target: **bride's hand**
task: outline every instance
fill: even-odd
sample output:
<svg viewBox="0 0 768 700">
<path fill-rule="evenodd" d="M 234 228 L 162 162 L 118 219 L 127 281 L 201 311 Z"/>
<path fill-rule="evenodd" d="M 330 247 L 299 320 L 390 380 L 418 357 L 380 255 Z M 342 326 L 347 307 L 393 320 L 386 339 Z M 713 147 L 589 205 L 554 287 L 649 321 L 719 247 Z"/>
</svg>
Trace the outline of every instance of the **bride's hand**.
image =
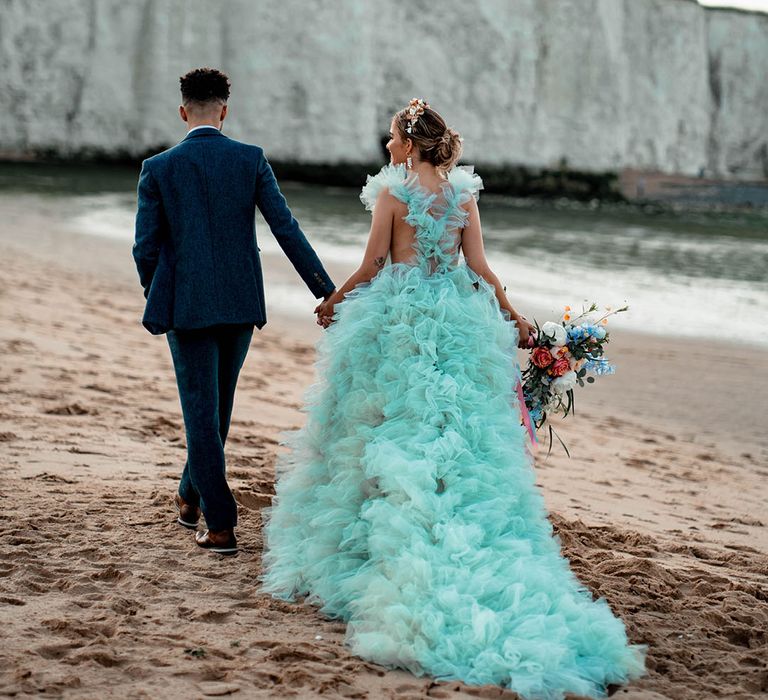
<svg viewBox="0 0 768 700">
<path fill-rule="evenodd" d="M 518 330 L 518 347 L 522 349 L 530 349 L 529 340 L 535 335 L 536 329 L 534 325 L 529 322 L 523 316 L 517 316 L 514 320 Z"/>
</svg>

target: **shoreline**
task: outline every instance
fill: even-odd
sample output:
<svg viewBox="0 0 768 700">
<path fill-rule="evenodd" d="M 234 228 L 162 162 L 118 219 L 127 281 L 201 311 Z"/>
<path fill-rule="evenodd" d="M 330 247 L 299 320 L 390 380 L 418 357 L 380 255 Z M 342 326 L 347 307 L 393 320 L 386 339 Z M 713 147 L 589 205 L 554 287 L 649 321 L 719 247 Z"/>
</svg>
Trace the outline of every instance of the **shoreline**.
<svg viewBox="0 0 768 700">
<path fill-rule="evenodd" d="M 574 207 L 634 210 L 655 214 L 692 212 L 768 214 L 768 180 L 735 180 L 629 168 L 613 171 L 577 171 L 562 163 L 559 167 L 535 167 L 515 164 L 492 165 L 481 162 L 471 163 L 483 177 L 485 193 L 499 195 L 544 207 L 559 203 Z M 276 159 L 270 161 L 279 182 L 349 188 L 359 191 L 368 174 L 377 172 L 386 161 L 368 162 L 311 163 Z M 26 167 L 32 169 L 57 168 L 126 170 L 136 179 L 143 159 L 174 145 L 166 144 L 139 156 L 122 153 L 53 157 L 49 155 L 0 153 L 0 167 Z"/>
</svg>

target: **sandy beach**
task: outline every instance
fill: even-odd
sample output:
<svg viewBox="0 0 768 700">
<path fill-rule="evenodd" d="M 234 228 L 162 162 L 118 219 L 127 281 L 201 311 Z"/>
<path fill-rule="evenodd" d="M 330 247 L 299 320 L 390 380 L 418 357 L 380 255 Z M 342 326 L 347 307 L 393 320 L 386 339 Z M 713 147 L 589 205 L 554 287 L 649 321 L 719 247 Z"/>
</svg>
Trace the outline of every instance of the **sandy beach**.
<svg viewBox="0 0 768 700">
<path fill-rule="evenodd" d="M 263 331 L 256 333 L 240 380 L 227 452 L 229 477 L 240 507 L 239 556 L 223 559 L 196 548 L 189 531 L 177 526 L 171 501 L 185 456 L 183 424 L 166 340 L 149 335 L 139 323 L 144 301 L 125 242 L 39 232 L 17 236 L 10 216 L 0 230 L 0 500 L 3 516 L 0 544 L 0 695 L 19 697 L 120 698 L 275 697 L 324 698 L 515 698 L 515 693 L 430 680 L 376 666 L 351 655 L 343 645 L 344 624 L 322 619 L 311 605 L 281 603 L 257 592 L 262 543 L 260 509 L 270 503 L 280 432 L 302 424 L 302 394 L 313 379 L 314 300 L 307 291 L 305 315 L 272 316 Z M 581 580 L 625 621 L 631 642 L 649 644 L 648 676 L 614 696 L 629 699 L 758 698 L 768 694 L 768 444 L 765 433 L 767 355 L 763 348 L 681 339 L 620 333 L 610 345 L 618 373 L 579 393 L 576 415 L 557 427 L 572 453 L 538 451 L 537 477 L 566 556 Z M 267 256 L 267 284 L 296 277 L 281 259 Z M 329 268 L 337 279 L 347 270 Z"/>
</svg>

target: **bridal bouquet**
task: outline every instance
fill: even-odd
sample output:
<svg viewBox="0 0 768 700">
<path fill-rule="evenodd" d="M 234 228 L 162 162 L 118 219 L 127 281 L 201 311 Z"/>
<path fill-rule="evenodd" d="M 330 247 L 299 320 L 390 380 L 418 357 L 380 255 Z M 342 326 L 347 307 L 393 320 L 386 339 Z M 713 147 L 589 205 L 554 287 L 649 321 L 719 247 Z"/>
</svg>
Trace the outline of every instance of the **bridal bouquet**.
<svg viewBox="0 0 768 700">
<path fill-rule="evenodd" d="M 548 414 L 559 413 L 566 416 L 574 412 L 574 387 L 595 382 L 595 377 L 614 373 L 615 369 L 604 355 L 604 348 L 610 339 L 606 327 L 610 316 L 627 310 L 627 306 L 613 310 L 606 306 L 604 315 L 599 314 L 597 304 L 593 303 L 576 316 L 567 305 L 559 322 L 546 322 L 541 327 L 535 322 L 537 332 L 531 345 L 532 351 L 527 367 L 522 373 L 522 391 L 530 420 L 537 429 L 546 423 Z M 570 457 L 569 450 L 549 425 L 551 451 L 553 433 Z"/>
</svg>

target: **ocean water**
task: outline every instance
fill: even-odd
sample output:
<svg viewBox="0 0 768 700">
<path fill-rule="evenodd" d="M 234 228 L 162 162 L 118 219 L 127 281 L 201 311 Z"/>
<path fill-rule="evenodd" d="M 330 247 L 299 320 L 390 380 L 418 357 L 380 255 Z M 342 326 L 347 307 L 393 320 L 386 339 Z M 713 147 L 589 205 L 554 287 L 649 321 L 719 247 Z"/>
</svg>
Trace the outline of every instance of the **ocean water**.
<svg viewBox="0 0 768 700">
<path fill-rule="evenodd" d="M 480 208 L 488 262 L 503 282 L 514 307 L 542 322 L 558 315 L 566 303 L 575 308 L 593 301 L 614 307 L 629 304 L 630 310 L 611 319 L 611 325 L 654 334 L 720 339 L 768 347 L 768 212 L 725 213 L 696 211 L 655 213 L 635 207 L 586 205 L 561 201 L 542 203 L 481 193 Z M 51 229 L 126 240 L 127 246 L 134 235 L 136 168 L 21 165 L 0 165 L 0 209 L 23 196 L 26 207 L 37 207 L 38 219 L 49 217 Z M 353 269 L 362 257 L 371 218 L 360 203 L 357 190 L 285 182 L 281 184 L 291 209 L 321 258 Z M 295 284 L 280 283 L 267 292 L 271 309 L 284 312 L 308 306 L 307 294 L 298 276 Z M 280 252 L 264 221 L 257 216 L 257 238 L 263 253 Z"/>
</svg>

